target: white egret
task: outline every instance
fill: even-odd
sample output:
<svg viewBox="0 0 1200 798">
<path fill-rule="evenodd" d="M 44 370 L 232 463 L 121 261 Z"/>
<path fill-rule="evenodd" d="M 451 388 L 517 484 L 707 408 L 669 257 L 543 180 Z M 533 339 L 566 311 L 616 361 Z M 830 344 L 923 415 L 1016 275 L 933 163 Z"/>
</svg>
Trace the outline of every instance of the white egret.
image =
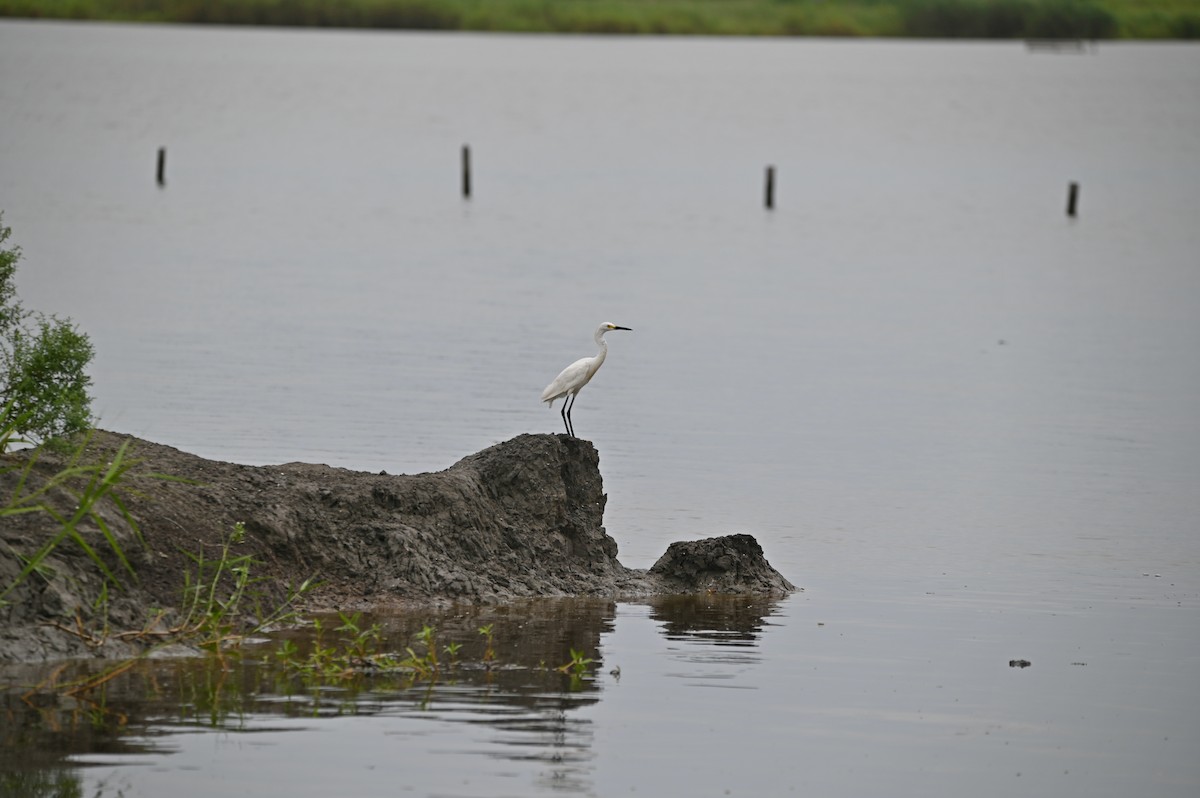
<svg viewBox="0 0 1200 798">
<path fill-rule="evenodd" d="M 541 401 L 549 403 L 551 409 L 555 400 L 563 397 L 564 401 L 561 412 L 568 435 L 575 437 L 571 415 L 571 411 L 578 393 L 593 377 L 605 360 L 608 348 L 603 336 L 608 332 L 614 330 L 631 330 L 631 328 L 616 325 L 610 322 L 605 322 L 598 327 L 594 335 L 594 340 L 600 351 L 593 357 L 581 358 L 568 366 L 546 387 L 541 396 Z"/>
</svg>

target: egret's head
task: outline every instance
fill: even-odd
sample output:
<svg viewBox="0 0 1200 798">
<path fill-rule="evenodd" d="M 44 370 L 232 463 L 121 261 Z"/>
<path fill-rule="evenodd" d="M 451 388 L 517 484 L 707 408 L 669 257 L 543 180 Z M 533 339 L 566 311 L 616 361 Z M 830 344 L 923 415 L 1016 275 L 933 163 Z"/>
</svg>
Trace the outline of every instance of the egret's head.
<svg viewBox="0 0 1200 798">
<path fill-rule="evenodd" d="M 616 325 L 610 322 L 606 322 L 601 325 L 602 330 L 606 331 L 617 330 L 622 330 L 633 331 L 627 327 Z"/>
</svg>

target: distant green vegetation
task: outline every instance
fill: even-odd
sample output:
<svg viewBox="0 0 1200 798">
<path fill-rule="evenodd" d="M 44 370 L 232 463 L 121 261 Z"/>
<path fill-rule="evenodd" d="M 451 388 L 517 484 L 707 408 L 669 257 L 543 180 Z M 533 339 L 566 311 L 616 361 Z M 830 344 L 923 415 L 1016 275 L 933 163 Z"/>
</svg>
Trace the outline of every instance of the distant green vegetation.
<svg viewBox="0 0 1200 798">
<path fill-rule="evenodd" d="M 0 16 L 69 19 L 285 26 L 572 33 L 801 36 L 903 36 L 939 38 L 1163 38 L 1192 39 L 1200 37 L 1200 0 L 336 0 L 0 0 Z"/>
</svg>

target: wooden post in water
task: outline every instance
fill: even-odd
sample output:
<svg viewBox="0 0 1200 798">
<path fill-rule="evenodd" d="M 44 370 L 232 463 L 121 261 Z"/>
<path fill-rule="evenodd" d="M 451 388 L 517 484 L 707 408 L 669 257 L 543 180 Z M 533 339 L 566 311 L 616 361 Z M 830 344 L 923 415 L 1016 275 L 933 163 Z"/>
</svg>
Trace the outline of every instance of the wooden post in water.
<svg viewBox="0 0 1200 798">
<path fill-rule="evenodd" d="M 1067 207 L 1067 215 L 1071 218 L 1076 218 L 1077 214 L 1077 203 L 1079 191 L 1079 187 L 1077 182 L 1072 181 L 1069 185 Z"/>
<path fill-rule="evenodd" d="M 158 186 L 162 187 L 165 186 L 165 171 L 166 147 L 159 147 L 157 155 L 157 162 L 156 177 Z"/>
<path fill-rule="evenodd" d="M 765 192 L 764 203 L 767 210 L 774 209 L 774 198 L 775 170 L 774 166 L 769 165 L 766 169 L 765 184 Z"/>
<path fill-rule="evenodd" d="M 468 145 L 462 146 L 462 194 L 465 200 L 471 198 L 471 177 L 470 154 L 470 149 Z"/>
</svg>

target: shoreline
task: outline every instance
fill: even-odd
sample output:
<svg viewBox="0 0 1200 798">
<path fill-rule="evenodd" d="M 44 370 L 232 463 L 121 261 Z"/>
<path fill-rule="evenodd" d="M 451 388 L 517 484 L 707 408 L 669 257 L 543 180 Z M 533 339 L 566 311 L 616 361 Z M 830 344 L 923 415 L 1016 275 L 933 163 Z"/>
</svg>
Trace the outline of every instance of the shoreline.
<svg viewBox="0 0 1200 798">
<path fill-rule="evenodd" d="M 386 3 L 357 0 L 334 5 L 303 1 L 285 4 L 264 0 L 234 3 L 190 3 L 179 0 L 143 4 L 97 0 L 66 4 L 45 0 L 0 0 L 0 17 L 129 23 L 195 24 L 254 27 L 654 36 L 771 37 L 874 37 L 931 39 L 1186 40 L 1200 38 L 1200 12 L 1172 0 L 1158 0 L 1149 5 L 1128 0 L 885 0 L 843 0 L 834 4 L 813 0 L 780 3 L 775 0 L 667 0 L 651 3 L 622 0 L 562 0 L 553 4 L 531 4 L 516 0 L 392 0 Z"/>
</svg>

